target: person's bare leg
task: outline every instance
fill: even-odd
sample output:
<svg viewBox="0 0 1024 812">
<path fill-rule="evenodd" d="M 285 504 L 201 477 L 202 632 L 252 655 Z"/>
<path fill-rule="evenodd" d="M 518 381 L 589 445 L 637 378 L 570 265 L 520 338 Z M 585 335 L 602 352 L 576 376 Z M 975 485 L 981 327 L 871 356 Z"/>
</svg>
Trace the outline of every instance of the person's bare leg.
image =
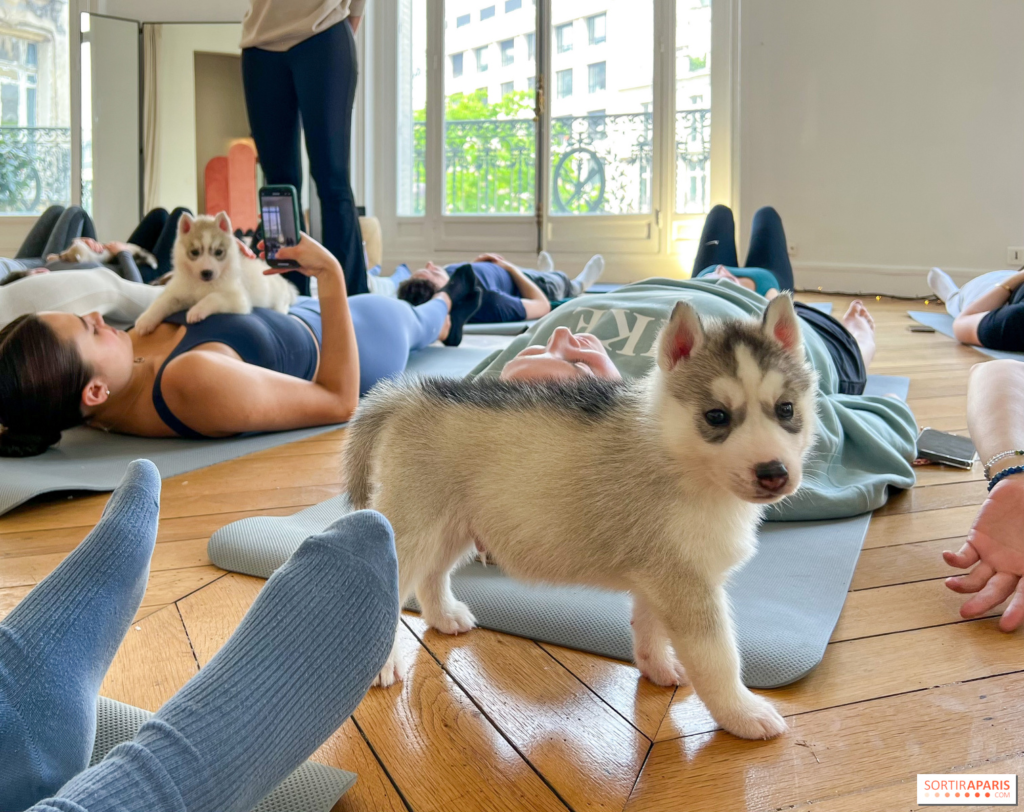
<svg viewBox="0 0 1024 812">
<path fill-rule="evenodd" d="M 854 300 L 850 305 L 847 311 L 841 319 L 842 323 L 855 339 L 861 351 L 864 362 L 865 368 L 869 367 L 874 356 L 876 348 L 875 341 L 875 322 L 861 300 Z"/>
<path fill-rule="evenodd" d="M 438 340 L 443 341 L 448 335 L 451 328 L 451 320 L 450 313 L 452 306 L 452 301 L 448 294 L 444 292 L 438 292 L 434 298 L 440 298 L 446 302 L 449 311 L 449 315 L 446 319 L 442 328 L 438 336 Z"/>
</svg>

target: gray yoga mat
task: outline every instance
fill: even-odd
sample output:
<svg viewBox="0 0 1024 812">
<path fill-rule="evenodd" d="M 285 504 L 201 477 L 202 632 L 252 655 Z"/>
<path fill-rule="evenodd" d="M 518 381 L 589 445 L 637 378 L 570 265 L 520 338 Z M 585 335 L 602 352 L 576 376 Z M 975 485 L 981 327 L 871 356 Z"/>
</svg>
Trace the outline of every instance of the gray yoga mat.
<svg viewBox="0 0 1024 812">
<path fill-rule="evenodd" d="M 329 812 L 345 792 L 355 784 L 357 775 L 308 760 L 292 773 L 254 808 L 252 812 Z M 90 766 L 99 763 L 114 746 L 132 739 L 140 728 L 153 714 L 148 711 L 100 696 L 97 703 L 97 730 Z"/>
<path fill-rule="evenodd" d="M 730 580 L 729 589 L 737 627 L 745 685 L 767 689 L 792 683 L 808 673 L 821 659 L 841 611 L 871 517 L 867 515 L 827 522 L 765 523 L 759 531 L 759 550 L 752 560 Z M 625 660 L 632 660 L 629 595 L 588 588 L 521 583 L 504 576 L 498 568 L 474 562 L 460 569 L 452 578 L 453 592 L 471 607 L 481 627 Z M 266 578 L 290 556 L 306 537 L 318 533 L 351 508 L 344 494 L 288 517 L 254 517 L 232 523 L 214 533 L 207 548 L 211 561 L 221 568 Z M 906 398 L 909 379 L 870 375 L 866 394 L 894 393 Z"/>
<path fill-rule="evenodd" d="M 146 438 L 107 433 L 82 426 L 64 433 L 60 443 L 39 456 L 19 459 L 7 458 L 0 459 L 0 516 L 35 496 L 56 491 L 110 491 L 117 485 L 131 460 L 146 458 L 156 465 L 163 479 L 258 451 L 314 436 L 338 428 L 339 424 L 291 431 L 221 439 L 197 440 L 174 438 Z M 415 375 L 463 377 L 494 351 L 490 348 L 428 346 L 410 357 L 407 372 Z"/>
<path fill-rule="evenodd" d="M 956 340 L 953 330 L 954 318 L 947 313 L 940 311 L 908 311 L 908 315 L 916 322 L 931 327 L 940 333 Z M 1024 361 L 1024 353 L 1020 353 L 996 350 L 974 345 L 965 345 L 978 352 L 995 359 Z"/>
</svg>

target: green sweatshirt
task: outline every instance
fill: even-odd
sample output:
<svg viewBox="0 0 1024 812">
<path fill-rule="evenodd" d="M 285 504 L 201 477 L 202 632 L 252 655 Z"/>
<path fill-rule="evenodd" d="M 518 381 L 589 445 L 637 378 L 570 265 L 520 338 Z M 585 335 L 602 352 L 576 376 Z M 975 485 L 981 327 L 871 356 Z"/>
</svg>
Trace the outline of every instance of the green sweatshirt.
<svg viewBox="0 0 1024 812">
<path fill-rule="evenodd" d="M 893 397 L 839 395 L 836 371 L 823 341 L 813 329 L 806 327 L 802 330 L 808 359 L 819 375 L 818 437 L 805 467 L 803 483 L 799 491 L 768 510 L 768 519 L 778 521 L 838 519 L 876 509 L 887 501 L 887 487 L 910 488 L 916 480 L 911 464 L 916 455 L 916 421 L 907 404 Z M 554 310 L 508 346 L 485 359 L 469 376 L 498 377 L 506 362 L 527 346 L 544 345 L 557 327 L 566 326 L 575 333 L 588 332 L 599 337 L 624 378 L 647 375 L 655 361 L 658 334 L 678 300 L 688 300 L 703 317 L 722 320 L 761 315 L 768 303 L 762 296 L 726 280 L 685 280 L 651 279 L 604 294 L 579 296 Z"/>
</svg>

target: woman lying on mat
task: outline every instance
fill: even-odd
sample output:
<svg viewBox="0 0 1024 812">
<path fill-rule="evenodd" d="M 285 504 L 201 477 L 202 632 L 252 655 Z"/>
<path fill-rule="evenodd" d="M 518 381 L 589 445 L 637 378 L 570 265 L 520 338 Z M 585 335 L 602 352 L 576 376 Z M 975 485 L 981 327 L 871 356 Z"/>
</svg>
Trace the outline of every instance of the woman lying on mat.
<svg viewBox="0 0 1024 812">
<path fill-rule="evenodd" d="M 738 266 L 734 221 L 731 210 L 723 205 L 716 205 L 709 213 L 705 221 L 692 273 L 693 278 L 726 278 L 769 299 L 774 298 L 780 290 L 793 290 L 793 273 L 789 259 L 786 239 L 780 216 L 772 207 L 763 207 L 756 212 L 752 221 L 750 243 L 744 268 Z"/>
<path fill-rule="evenodd" d="M 186 325 L 183 312 L 173 316 L 146 337 L 112 328 L 95 312 L 82 316 L 57 312 L 20 316 L 0 331 L 0 456 L 27 456 L 41 453 L 59 440 L 62 431 L 83 423 L 101 429 L 149 437 L 224 437 L 240 433 L 293 429 L 348 421 L 356 407 L 359 395 L 379 380 L 402 373 L 411 351 L 425 347 L 465 321 L 479 303 L 480 291 L 470 274 L 457 274 L 434 299 L 420 306 L 369 294 L 347 298 L 341 266 L 320 244 L 304 234 L 298 245 L 284 249 L 280 258 L 298 260 L 305 274 L 318 278 L 319 301 L 301 297 L 288 315 L 258 308 L 248 315 L 216 314 L 196 324 Z"/>
<path fill-rule="evenodd" d="M 975 278 L 959 289 L 948 274 L 934 267 L 928 274 L 928 286 L 946 305 L 947 312 L 954 317 L 953 329 L 955 337 L 962 343 L 981 346 L 991 349 L 1024 353 L 1024 271 L 994 271 Z"/>
<path fill-rule="evenodd" d="M 873 319 L 860 302 L 855 300 L 840 321 L 813 308 L 797 303 L 806 355 L 818 376 L 818 437 L 805 469 L 805 482 L 797 493 L 768 511 L 773 520 L 833 519 L 856 515 L 881 506 L 887 499 L 887 487 L 909 488 L 915 481 L 911 464 L 916 455 L 916 421 L 906 404 L 896 398 L 865 395 L 866 369 L 875 352 Z M 590 375 L 607 378 L 644 376 L 651 368 L 656 350 L 655 337 L 678 301 L 687 300 L 703 317 L 721 321 L 762 315 L 768 300 L 736 283 L 722 278 L 687 280 L 652 279 L 598 295 L 587 295 L 562 305 L 494 356 L 475 375 L 526 380 L 562 379 Z"/>
<path fill-rule="evenodd" d="M 92 533 L 0 622 L 0 810 L 43 812 L 168 812 L 205 809 L 221 812 L 247 812 L 312 754 L 352 713 L 389 655 L 398 616 L 397 567 L 392 531 L 385 518 L 370 510 L 350 514 L 306 541 L 266 584 L 233 634 L 212 660 L 194 676 L 127 742 L 117 745 L 95 767 L 88 767 L 95 740 L 99 688 L 143 598 L 155 542 L 160 491 L 159 473 L 149 461 L 132 462 Z"/>
<path fill-rule="evenodd" d="M 1024 534 L 1020 531 L 1024 522 L 1024 418 L 1020 409 L 1024 399 L 1024 363 L 1011 360 L 995 360 L 973 366 L 968 387 L 968 422 L 971 436 L 985 465 L 985 474 L 989 481 L 989 492 L 960 552 L 943 552 L 944 560 L 951 566 L 962 569 L 973 567 L 971 573 L 947 578 L 946 586 L 958 593 L 977 593 L 963 604 L 960 613 L 963 618 L 979 618 L 1010 597 L 1010 602 L 1004 610 L 999 625 L 1003 631 L 1010 632 L 1024 624 Z"/>
<path fill-rule="evenodd" d="M 170 271 L 173 244 L 176 237 L 178 218 L 188 209 L 180 208 L 170 213 L 160 207 L 149 212 L 129 237 L 127 243 L 118 242 L 98 243 L 92 220 L 84 210 L 76 206 L 69 207 L 51 206 L 38 219 L 13 259 L 0 258 L 0 285 L 7 285 L 26 277 L 47 272 L 106 268 L 125 280 L 149 283 Z M 98 254 L 108 258 L 101 261 L 96 258 Z M 148 262 L 141 261 L 143 255 Z"/>
</svg>

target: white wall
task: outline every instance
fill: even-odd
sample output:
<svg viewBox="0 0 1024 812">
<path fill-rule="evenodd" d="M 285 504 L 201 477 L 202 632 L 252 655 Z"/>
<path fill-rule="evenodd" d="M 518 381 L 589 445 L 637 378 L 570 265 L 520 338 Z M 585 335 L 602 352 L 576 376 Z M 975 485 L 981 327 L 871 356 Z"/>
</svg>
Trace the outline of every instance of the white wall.
<svg viewBox="0 0 1024 812">
<path fill-rule="evenodd" d="M 751 215 L 761 204 L 778 208 L 796 252 L 793 260 L 798 287 L 906 295 L 927 293 L 923 275 L 932 264 L 944 267 L 962 279 L 1005 265 L 1007 246 L 1024 246 L 1024 63 L 1019 39 L 1024 27 L 1024 2 L 1011 0 L 740 0 L 739 45 L 738 200 L 745 244 Z"/>
<path fill-rule="evenodd" d="M 146 22 L 240 22 L 248 6 L 248 0 L 79 0 L 80 10 Z"/>
</svg>

